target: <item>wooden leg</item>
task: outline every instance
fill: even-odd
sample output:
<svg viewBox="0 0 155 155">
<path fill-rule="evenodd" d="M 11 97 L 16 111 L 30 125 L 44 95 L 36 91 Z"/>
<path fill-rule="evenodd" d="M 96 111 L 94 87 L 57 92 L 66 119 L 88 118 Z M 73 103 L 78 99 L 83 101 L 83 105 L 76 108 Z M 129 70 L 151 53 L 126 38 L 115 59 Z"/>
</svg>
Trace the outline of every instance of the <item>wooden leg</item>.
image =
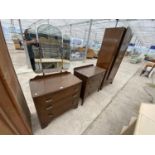
<svg viewBox="0 0 155 155">
<path fill-rule="evenodd" d="M 84 99 L 82 99 L 81 105 L 85 104 L 84 103 Z"/>
<path fill-rule="evenodd" d="M 101 87 L 100 85 L 99 90 L 102 90 L 103 86 L 103 84 L 101 84 Z"/>
</svg>

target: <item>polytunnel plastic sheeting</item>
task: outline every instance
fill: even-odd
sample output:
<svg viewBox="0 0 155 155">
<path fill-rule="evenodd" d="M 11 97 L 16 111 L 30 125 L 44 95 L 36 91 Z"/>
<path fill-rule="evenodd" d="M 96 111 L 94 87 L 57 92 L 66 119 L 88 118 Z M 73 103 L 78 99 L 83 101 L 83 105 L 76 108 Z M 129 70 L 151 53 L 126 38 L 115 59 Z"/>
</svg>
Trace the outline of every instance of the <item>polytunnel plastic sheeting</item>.
<svg viewBox="0 0 155 155">
<path fill-rule="evenodd" d="M 23 30 L 32 26 L 35 31 L 35 28 L 42 24 L 48 23 L 59 28 L 61 30 L 62 34 L 66 34 L 74 38 L 79 38 L 85 40 L 87 39 L 89 26 L 89 20 L 91 19 L 48 19 L 37 19 L 39 20 L 33 19 L 21 19 Z M 116 26 L 126 26 L 124 27 L 130 26 L 132 30 L 133 34 L 133 38 L 131 42 L 137 44 L 144 45 L 142 46 L 150 47 L 151 45 L 155 45 L 155 20 L 151 19 L 147 20 L 148 19 L 120 19 L 118 25 Z M 106 19 L 107 20 L 101 19 L 93 19 L 92 29 L 91 31 L 90 40 L 93 41 L 97 41 L 101 43 L 103 38 L 105 28 L 110 27 L 115 27 L 116 23 L 115 19 L 110 20 Z M 0 20 L 2 21 L 2 25 L 5 27 L 4 30 L 9 32 L 10 22 L 10 20 Z M 15 27 L 18 27 L 18 21 L 14 19 L 14 23 Z M 5 32 L 5 34 L 7 34 L 8 35 L 9 34 Z"/>
</svg>

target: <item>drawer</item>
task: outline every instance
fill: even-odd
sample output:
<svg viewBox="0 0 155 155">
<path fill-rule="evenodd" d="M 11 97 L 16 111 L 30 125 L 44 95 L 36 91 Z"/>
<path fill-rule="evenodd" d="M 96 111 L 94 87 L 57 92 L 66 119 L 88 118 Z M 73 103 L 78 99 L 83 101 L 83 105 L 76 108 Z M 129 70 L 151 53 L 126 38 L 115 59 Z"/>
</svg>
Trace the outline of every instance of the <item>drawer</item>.
<svg viewBox="0 0 155 155">
<path fill-rule="evenodd" d="M 104 74 L 99 74 L 94 76 L 90 78 L 89 77 L 88 84 L 91 84 L 95 82 L 100 81 L 103 79 Z"/>
<path fill-rule="evenodd" d="M 98 91 L 99 88 L 101 84 L 101 80 L 100 80 L 87 84 L 85 92 L 85 97 L 96 91 Z"/>
<path fill-rule="evenodd" d="M 49 121 L 48 116 L 48 114 L 44 107 L 43 107 L 39 104 L 35 104 L 36 109 L 40 123 L 41 127 L 44 128 L 48 125 Z M 52 120 L 52 119 L 51 118 L 51 120 Z"/>
<path fill-rule="evenodd" d="M 59 116 L 64 113 L 68 110 L 73 108 L 73 105 L 71 104 L 67 104 L 66 106 L 62 106 L 61 108 L 54 110 L 48 113 L 48 120 L 49 122 L 53 119 Z"/>
<path fill-rule="evenodd" d="M 70 109 L 71 108 L 75 108 L 79 105 L 78 104 L 80 93 L 76 93 L 75 95 L 64 98 L 63 99 L 58 101 L 53 104 L 48 104 L 48 105 L 42 102 L 40 103 L 35 103 L 35 106 L 37 111 L 41 126 L 42 126 L 42 128 L 46 127 L 52 119 L 53 119 L 64 112 Z"/>
<path fill-rule="evenodd" d="M 51 109 L 51 110 L 58 107 L 63 106 L 65 104 L 67 104 L 65 103 L 69 101 L 69 103 L 71 99 L 72 101 L 78 98 L 79 98 L 80 94 L 81 93 L 76 93 L 72 95 L 66 97 L 61 100 L 60 100 L 53 102 L 49 103 L 41 102 L 39 103 L 41 107 L 47 110 L 47 111 Z"/>
<path fill-rule="evenodd" d="M 85 93 L 85 97 L 89 96 L 90 94 L 98 90 L 98 88 L 94 87 L 87 87 Z"/>
<path fill-rule="evenodd" d="M 70 98 L 68 99 L 64 101 L 63 100 L 63 105 L 59 106 L 56 107 L 52 109 L 47 109 L 49 110 L 46 109 L 49 121 L 54 118 L 62 114 L 68 110 L 73 108 L 77 107 L 79 99 L 80 98 L 72 99 L 74 98 Z"/>
<path fill-rule="evenodd" d="M 90 83 L 87 85 L 89 89 L 90 88 L 95 88 L 93 87 L 98 88 L 99 88 L 101 84 L 102 80 L 103 79 L 99 79 L 95 81 Z"/>
<path fill-rule="evenodd" d="M 99 87 L 95 86 L 91 86 L 93 87 L 89 87 L 88 92 L 88 94 L 90 94 L 96 91 L 98 91 Z"/>
<path fill-rule="evenodd" d="M 41 97 L 36 98 L 34 99 L 36 103 L 42 103 L 48 105 L 54 104 L 58 101 L 63 99 L 64 98 L 68 97 L 69 96 L 76 96 L 77 94 L 77 97 L 80 93 L 81 88 L 81 84 L 79 84 L 74 86 L 73 86 L 59 91 L 54 93 L 45 95 Z"/>
</svg>

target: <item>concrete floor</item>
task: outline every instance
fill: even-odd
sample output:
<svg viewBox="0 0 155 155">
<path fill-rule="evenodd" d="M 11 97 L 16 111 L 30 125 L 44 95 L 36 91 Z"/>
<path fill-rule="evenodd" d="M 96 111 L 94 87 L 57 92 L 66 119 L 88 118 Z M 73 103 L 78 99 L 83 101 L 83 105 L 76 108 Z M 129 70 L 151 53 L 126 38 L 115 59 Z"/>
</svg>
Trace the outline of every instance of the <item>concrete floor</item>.
<svg viewBox="0 0 155 155">
<path fill-rule="evenodd" d="M 98 134 L 96 135 L 101 134 L 107 135 L 114 134 L 114 135 L 119 134 L 122 128 L 122 126 L 128 125 L 131 118 L 132 116 L 137 117 L 141 103 L 152 103 L 153 101 L 152 97 L 146 92 L 149 88 L 147 87 L 146 82 L 150 83 L 150 80 L 145 77 L 139 77 L 140 71 L 139 69 L 138 71 L 123 87 L 114 97 L 106 108 L 104 108 L 100 114 L 98 116 L 87 128 L 83 133 L 84 134 Z M 155 89 L 153 89 L 154 95 L 155 93 Z"/>
<path fill-rule="evenodd" d="M 147 82 L 151 83 L 151 79 L 148 79 L 144 77 L 140 77 L 139 73 L 143 65 L 142 63 L 138 64 L 130 64 L 127 57 L 124 58 L 119 69 L 114 81 L 112 85 L 109 85 L 105 87 L 100 91 L 93 94 L 87 98 L 83 106 L 80 105 L 80 102 L 78 108 L 69 111 L 52 121 L 45 129 L 41 129 L 39 123 L 38 119 L 32 98 L 30 92 L 29 83 L 29 79 L 34 77 L 36 75 L 31 69 L 27 69 L 26 64 L 26 60 L 25 55 L 23 51 L 15 51 L 13 48 L 10 52 L 11 57 L 22 88 L 29 107 L 31 112 L 32 118 L 32 126 L 34 134 L 119 134 L 123 126 L 129 123 L 130 118 L 133 116 L 137 116 L 140 104 L 140 103 L 145 102 L 152 102 L 152 95 L 150 95 L 155 89 L 150 90 L 149 88 L 149 93 L 144 90 L 144 87 L 147 87 Z M 79 62 L 81 61 L 71 63 L 69 71 L 72 72 L 74 67 L 87 64 L 96 64 L 96 59 L 92 60 L 86 60 L 86 62 Z"/>
</svg>

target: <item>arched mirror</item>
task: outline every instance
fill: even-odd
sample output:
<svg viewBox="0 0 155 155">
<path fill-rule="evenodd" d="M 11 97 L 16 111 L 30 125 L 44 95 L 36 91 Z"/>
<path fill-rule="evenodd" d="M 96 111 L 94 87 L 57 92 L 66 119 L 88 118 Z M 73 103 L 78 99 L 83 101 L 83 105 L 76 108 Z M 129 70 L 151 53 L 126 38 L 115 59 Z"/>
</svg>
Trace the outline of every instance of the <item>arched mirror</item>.
<svg viewBox="0 0 155 155">
<path fill-rule="evenodd" d="M 47 24 L 42 24 L 44 25 L 40 25 L 37 30 L 37 36 L 39 44 L 39 49 L 38 54 L 36 51 L 35 54 L 35 61 L 39 69 L 43 71 L 44 72 L 48 72 L 61 71 L 63 68 L 63 51 L 62 47 L 63 43 L 61 31 L 57 28 L 51 25 Z"/>
<path fill-rule="evenodd" d="M 64 36 L 63 34 L 63 69 L 66 70 L 70 67 L 70 54 L 71 50 L 70 41 L 70 37 L 69 36 L 65 34 Z"/>
</svg>

